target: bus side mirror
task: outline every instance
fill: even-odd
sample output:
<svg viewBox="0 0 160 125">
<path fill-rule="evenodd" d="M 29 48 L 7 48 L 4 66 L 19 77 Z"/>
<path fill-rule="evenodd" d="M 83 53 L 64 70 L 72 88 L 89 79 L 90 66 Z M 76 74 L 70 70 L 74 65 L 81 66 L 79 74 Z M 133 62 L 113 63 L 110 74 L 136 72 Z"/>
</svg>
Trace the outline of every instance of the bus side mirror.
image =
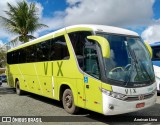
<svg viewBox="0 0 160 125">
<path fill-rule="evenodd" d="M 109 43 L 106 39 L 106 38 L 100 36 L 96 36 L 95 35 L 91 36 L 88 36 L 87 39 L 96 41 L 97 42 L 100 44 L 102 51 L 102 56 L 105 58 L 110 58 L 110 47 Z"/>
<path fill-rule="evenodd" d="M 144 41 L 146 42 L 144 42 L 150 54 L 151 59 L 153 55 L 151 46 L 147 43 L 149 42 Z"/>
</svg>

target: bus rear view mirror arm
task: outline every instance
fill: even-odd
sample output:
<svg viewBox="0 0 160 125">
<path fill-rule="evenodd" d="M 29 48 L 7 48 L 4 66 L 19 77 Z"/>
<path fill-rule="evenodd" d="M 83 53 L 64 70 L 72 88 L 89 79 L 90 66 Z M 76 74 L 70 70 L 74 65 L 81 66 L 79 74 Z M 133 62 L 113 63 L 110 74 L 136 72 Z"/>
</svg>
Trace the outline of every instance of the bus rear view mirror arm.
<svg viewBox="0 0 160 125">
<path fill-rule="evenodd" d="M 97 42 L 98 42 L 101 47 L 102 51 L 102 56 L 105 58 L 110 58 L 110 47 L 109 43 L 104 37 L 98 36 L 92 35 L 94 36 L 88 36 L 87 39 L 89 40 L 93 40 Z"/>
</svg>

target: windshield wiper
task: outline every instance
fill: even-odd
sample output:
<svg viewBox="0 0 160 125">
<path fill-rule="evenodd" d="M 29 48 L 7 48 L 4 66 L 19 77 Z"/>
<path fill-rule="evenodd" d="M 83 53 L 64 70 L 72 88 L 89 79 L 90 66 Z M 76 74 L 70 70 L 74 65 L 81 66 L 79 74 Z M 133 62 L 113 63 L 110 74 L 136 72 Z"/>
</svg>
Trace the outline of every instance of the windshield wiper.
<svg viewBox="0 0 160 125">
<path fill-rule="evenodd" d="M 125 44 L 127 48 L 128 52 L 129 56 L 130 54 L 131 60 L 131 69 L 128 75 L 127 74 L 128 77 L 126 83 L 125 81 L 125 86 L 127 86 L 130 81 L 133 69 L 133 66 L 136 66 L 137 60 L 133 58 L 133 54 L 131 49 L 130 46 L 130 44 L 129 46 L 127 41 L 125 41 Z M 136 70 L 137 72 L 137 67 Z"/>
<path fill-rule="evenodd" d="M 143 71 L 145 71 L 150 81 L 151 83 L 152 81 L 152 80 L 149 74 L 142 63 L 140 63 L 140 66 L 138 61 L 140 60 L 138 60 L 134 51 L 133 49 L 133 53 L 137 63 L 139 65 L 140 69 L 145 77 L 146 75 L 145 76 Z M 143 69 L 142 70 L 142 68 L 143 68 Z"/>
<path fill-rule="evenodd" d="M 129 82 L 130 82 L 131 76 L 132 75 L 132 72 L 131 71 L 133 71 L 133 65 L 135 67 L 135 70 L 136 70 L 138 77 L 140 79 L 138 68 L 136 64 L 138 64 L 139 67 L 140 67 L 140 69 L 142 72 L 144 76 L 144 73 L 143 73 L 141 66 L 139 64 L 138 60 L 135 54 L 134 50 L 131 49 L 129 43 L 127 43 L 127 41 L 125 43 L 129 52 L 130 56 L 131 57 L 132 61 L 131 61 L 131 67 L 132 69 L 130 71 L 128 75 L 128 78 L 127 78 L 128 80 L 125 82 L 125 86 L 127 86 Z M 149 78 L 151 77 L 149 76 Z M 146 72 L 146 71 L 145 72 Z M 148 73 L 148 72 L 147 72 Z M 148 74 L 149 75 L 149 74 Z M 151 80 L 151 79 L 150 80 Z"/>
<path fill-rule="evenodd" d="M 133 69 L 132 62 L 131 65 L 131 69 L 128 75 L 127 76 L 127 81 L 125 82 L 125 86 L 127 86 L 130 81 L 132 72 L 131 72 Z"/>
</svg>

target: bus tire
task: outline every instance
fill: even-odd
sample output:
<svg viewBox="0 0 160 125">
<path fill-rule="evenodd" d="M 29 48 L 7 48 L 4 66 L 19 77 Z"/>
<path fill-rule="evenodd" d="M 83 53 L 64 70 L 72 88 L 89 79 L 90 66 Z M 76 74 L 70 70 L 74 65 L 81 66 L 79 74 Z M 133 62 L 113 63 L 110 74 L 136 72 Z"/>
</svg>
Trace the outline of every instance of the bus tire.
<svg viewBox="0 0 160 125">
<path fill-rule="evenodd" d="M 20 85 L 18 80 L 16 83 L 16 94 L 18 95 L 22 95 L 23 91 L 20 89 Z"/>
<path fill-rule="evenodd" d="M 78 111 L 79 109 L 76 105 L 75 107 L 73 95 L 71 89 L 66 89 L 63 94 L 62 100 L 63 106 L 66 112 L 70 113 L 71 114 L 76 114 Z"/>
</svg>

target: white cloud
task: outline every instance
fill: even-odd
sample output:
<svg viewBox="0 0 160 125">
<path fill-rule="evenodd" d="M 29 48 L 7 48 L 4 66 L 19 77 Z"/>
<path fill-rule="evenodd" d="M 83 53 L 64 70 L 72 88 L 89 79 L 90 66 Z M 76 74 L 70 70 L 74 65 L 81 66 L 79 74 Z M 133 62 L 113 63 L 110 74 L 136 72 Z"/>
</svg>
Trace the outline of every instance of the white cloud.
<svg viewBox="0 0 160 125">
<path fill-rule="evenodd" d="M 1 16 L 5 16 L 6 18 L 6 14 L 3 12 L 6 11 L 8 8 L 7 3 L 10 3 L 12 5 L 16 5 L 17 1 L 18 2 L 23 0 L 0 0 L 0 14 Z"/>
<path fill-rule="evenodd" d="M 49 27 L 45 27 L 41 29 L 40 29 L 33 33 L 33 36 L 35 33 L 36 36 L 34 37 L 40 36 L 38 34 L 43 32 L 56 30 L 57 29 L 64 27 L 64 17 L 65 15 L 63 11 L 57 11 L 53 13 L 53 17 L 44 17 L 40 19 L 40 23 L 45 24 Z"/>
<path fill-rule="evenodd" d="M 150 26 L 143 31 L 142 34 L 142 38 L 150 43 L 156 42 L 160 41 L 160 25 L 153 25 L 151 26 Z"/>
<path fill-rule="evenodd" d="M 48 28 L 42 29 L 43 30 L 52 30 L 57 29 L 63 26 L 63 20 L 60 19 L 62 18 L 44 18 L 43 20 L 42 18 L 42 23 L 48 22 L 45 24 L 48 25 Z"/>
<path fill-rule="evenodd" d="M 64 19 L 64 13 L 59 11 L 58 11 L 53 14 L 56 15 L 52 18 L 44 18 L 41 20 L 43 24 L 49 25 L 47 26 L 49 27 L 41 30 L 47 30 L 45 29 L 50 30 L 54 30 L 64 26 L 64 22 L 63 17 Z"/>
<path fill-rule="evenodd" d="M 95 24 L 110 25 L 122 27 L 139 28 L 139 26 L 146 26 L 151 25 L 156 21 L 154 20 L 153 19 L 153 8 L 154 0 L 66 0 L 67 4 L 68 2 L 68 7 L 63 11 L 59 11 L 53 12 L 53 16 L 51 17 L 43 17 L 43 9 L 44 9 L 41 3 L 35 2 L 36 1 L 34 0 L 27 0 L 28 3 L 33 2 L 37 3 L 36 4 L 37 9 L 38 7 L 38 13 L 40 18 L 40 22 L 45 24 L 49 26 L 49 28 L 44 28 L 37 31 L 33 34 L 37 37 L 39 37 L 39 34 L 45 31 L 52 31 L 65 26 L 76 24 L 84 24 L 82 23 L 89 24 Z M 22 1 L 20 0 L 2 0 L 4 1 L 0 1 L 0 8 L 3 8 L 4 8 L 3 5 L 7 6 L 6 5 L 6 1 L 11 1 L 15 4 L 18 1 Z M 3 36 L 0 31 L 0 38 Z M 0 9 L 0 13 L 2 12 L 1 9 Z M 5 37 L 5 33 L 3 33 Z"/>
<path fill-rule="evenodd" d="M 43 14 L 43 9 L 44 9 L 42 5 L 41 4 L 41 3 L 33 1 L 35 4 L 37 11 L 38 17 L 41 18 L 42 18 Z M 28 4 L 32 3 L 28 0 L 27 4 L 28 2 Z"/>
<path fill-rule="evenodd" d="M 67 0 L 67 1 L 71 6 L 68 7 L 65 11 L 66 15 L 64 19 L 65 23 L 65 25 L 70 25 L 83 23 L 102 24 L 107 25 L 122 26 L 120 27 L 127 26 L 149 25 L 152 21 L 153 15 L 152 5 L 153 7 L 154 0 Z M 79 2 L 77 5 L 77 1 Z"/>
<path fill-rule="evenodd" d="M 0 46 L 1 48 L 4 44 L 1 39 L 0 41 Z"/>
<path fill-rule="evenodd" d="M 39 37 L 39 33 L 38 32 L 34 32 L 32 35 L 37 38 Z"/>
<path fill-rule="evenodd" d="M 63 11 L 57 11 L 53 13 L 53 17 L 44 18 L 44 16 L 41 20 L 41 22 L 49 26 L 49 28 L 41 29 L 36 33 L 42 32 L 46 30 L 51 31 L 49 30 L 54 30 L 65 26 L 77 24 L 93 24 L 112 25 L 114 26 L 136 28 L 140 26 L 147 26 L 153 23 L 154 21 L 153 19 L 152 21 L 153 15 L 153 9 L 152 9 L 154 2 L 154 0 L 107 0 L 66 0 L 66 2 L 70 5 Z"/>
<path fill-rule="evenodd" d="M 0 38 L 6 38 L 11 36 L 11 33 L 7 32 L 5 29 L 1 28 L 0 29 Z"/>
</svg>

